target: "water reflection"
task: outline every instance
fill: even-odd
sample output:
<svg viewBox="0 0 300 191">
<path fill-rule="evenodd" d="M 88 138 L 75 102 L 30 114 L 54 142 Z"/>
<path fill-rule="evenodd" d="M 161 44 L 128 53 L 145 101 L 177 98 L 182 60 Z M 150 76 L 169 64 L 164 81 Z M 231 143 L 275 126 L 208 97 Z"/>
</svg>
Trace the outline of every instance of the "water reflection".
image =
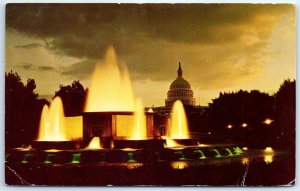
<svg viewBox="0 0 300 191">
<path fill-rule="evenodd" d="M 243 157 L 241 160 L 242 164 L 249 164 L 250 160 L 249 157 Z"/>
<path fill-rule="evenodd" d="M 174 169 L 183 169 L 187 167 L 188 167 L 188 162 L 184 161 L 173 161 L 175 162 L 171 162 L 171 167 Z"/>
<path fill-rule="evenodd" d="M 264 161 L 267 165 L 268 164 L 273 162 L 274 155 L 272 154 L 266 154 L 268 155 L 264 155 Z"/>
<path fill-rule="evenodd" d="M 275 151 L 271 148 L 273 147 L 266 147 L 264 151 L 264 162 L 267 164 L 274 162 L 273 161 Z"/>
</svg>

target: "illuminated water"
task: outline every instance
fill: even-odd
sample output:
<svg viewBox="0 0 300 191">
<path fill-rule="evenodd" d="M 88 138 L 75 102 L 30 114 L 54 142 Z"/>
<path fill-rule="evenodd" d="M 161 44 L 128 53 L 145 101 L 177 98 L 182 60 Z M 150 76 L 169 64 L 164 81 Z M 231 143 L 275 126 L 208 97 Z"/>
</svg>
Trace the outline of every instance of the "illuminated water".
<svg viewBox="0 0 300 191">
<path fill-rule="evenodd" d="M 147 139 L 146 119 L 146 118 L 143 105 L 141 100 L 139 99 L 137 99 L 135 107 L 134 120 L 134 124 L 132 129 L 131 130 L 131 135 L 129 136 L 131 140 L 140 140 Z"/>
<path fill-rule="evenodd" d="M 172 109 L 171 118 L 171 123 L 170 127 L 168 131 L 168 137 L 172 139 L 187 139 L 189 138 L 189 134 L 187 121 L 185 111 L 182 102 L 179 100 L 177 100 L 174 104 Z"/>
<path fill-rule="evenodd" d="M 130 78 L 129 73 L 124 65 L 123 70 L 121 70 L 118 64 L 116 55 L 113 47 L 110 47 L 107 52 L 104 60 L 98 62 L 96 66 L 90 82 L 89 89 L 87 96 L 87 100 L 85 106 L 85 111 L 88 112 L 114 111 L 134 111 L 134 100 Z"/>
<path fill-rule="evenodd" d="M 228 148 L 224 149 L 228 152 L 228 156 L 233 156 L 233 155 L 232 151 Z"/>
<path fill-rule="evenodd" d="M 37 141 L 66 141 L 65 128 L 64 112 L 62 102 L 60 97 L 55 97 L 51 103 L 49 109 L 47 105 L 46 104 L 43 108 L 41 116 L 40 123 L 39 132 Z"/>
<path fill-rule="evenodd" d="M 220 150 L 214 149 L 209 149 L 214 152 L 215 152 L 216 156 L 215 154 L 215 158 L 217 158 L 222 157 L 222 156 L 219 151 Z"/>
<path fill-rule="evenodd" d="M 197 150 L 193 152 L 195 153 L 199 153 L 199 155 L 200 155 L 198 159 L 205 159 L 206 157 L 203 151 L 201 150 Z"/>
<path fill-rule="evenodd" d="M 90 142 L 88 146 L 87 145 L 86 149 L 90 149 L 94 150 L 98 149 L 102 149 L 100 139 L 99 137 L 93 137 L 93 138 Z"/>
</svg>

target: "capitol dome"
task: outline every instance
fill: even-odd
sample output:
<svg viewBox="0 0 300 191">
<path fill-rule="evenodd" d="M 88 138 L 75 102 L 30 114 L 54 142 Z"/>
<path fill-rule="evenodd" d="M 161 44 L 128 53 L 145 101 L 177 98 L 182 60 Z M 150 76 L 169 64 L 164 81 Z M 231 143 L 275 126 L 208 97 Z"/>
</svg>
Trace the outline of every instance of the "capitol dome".
<svg viewBox="0 0 300 191">
<path fill-rule="evenodd" d="M 177 100 L 181 100 L 184 106 L 185 105 L 195 105 L 195 100 L 193 97 L 193 92 L 189 83 L 189 82 L 182 77 L 182 72 L 181 65 L 179 62 L 179 67 L 177 72 L 178 74 L 177 78 L 171 83 L 170 88 L 167 94 L 167 98 L 165 101 L 165 106 L 168 107 L 172 107 L 173 103 Z"/>
</svg>

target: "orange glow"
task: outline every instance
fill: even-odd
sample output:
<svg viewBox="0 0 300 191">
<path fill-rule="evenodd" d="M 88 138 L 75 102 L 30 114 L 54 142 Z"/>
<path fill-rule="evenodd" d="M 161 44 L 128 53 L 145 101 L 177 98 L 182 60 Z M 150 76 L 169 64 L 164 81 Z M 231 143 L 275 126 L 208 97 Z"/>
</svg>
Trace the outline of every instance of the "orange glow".
<svg viewBox="0 0 300 191">
<path fill-rule="evenodd" d="M 174 169 L 183 169 L 187 167 L 188 167 L 188 162 L 184 161 L 173 161 L 175 162 L 171 162 L 171 167 Z"/>
<path fill-rule="evenodd" d="M 131 129 L 134 125 L 134 116 L 132 115 L 116 115 L 115 117 L 116 121 L 115 126 L 116 124 L 116 136 L 120 138 L 121 137 L 129 137 L 133 134 L 131 134 Z"/>
<path fill-rule="evenodd" d="M 151 108 L 149 108 L 147 112 L 149 113 L 153 113 L 153 109 Z"/>
<path fill-rule="evenodd" d="M 266 119 L 263 123 L 267 125 L 269 125 L 274 121 L 270 119 Z"/>
<path fill-rule="evenodd" d="M 232 125 L 230 124 L 226 127 L 229 129 L 233 128 L 232 127 Z"/>
<path fill-rule="evenodd" d="M 169 132 L 168 137 L 172 139 L 188 139 L 189 137 L 188 126 L 185 111 L 182 102 L 179 100 L 177 100 L 174 104 L 172 109 L 171 120 L 171 126 L 169 129 L 168 134 Z"/>
<path fill-rule="evenodd" d="M 247 151 L 248 149 L 248 147 L 243 147 L 242 150 Z"/>
<path fill-rule="evenodd" d="M 98 149 L 102 149 L 100 141 L 100 138 L 98 137 L 94 137 L 90 142 L 88 146 L 87 145 L 86 149 L 91 149 L 95 150 Z"/>
<path fill-rule="evenodd" d="M 266 147 L 264 151 L 264 162 L 268 164 L 268 163 L 272 163 L 273 162 L 274 154 L 274 150 L 270 147 Z"/>
<path fill-rule="evenodd" d="M 48 152 L 60 152 L 62 150 L 52 149 L 49 149 L 44 151 Z"/>
<path fill-rule="evenodd" d="M 112 111 L 134 111 L 134 101 L 131 84 L 131 83 L 129 74 L 125 66 L 123 72 L 118 65 L 116 55 L 113 47 L 110 47 L 107 51 L 105 58 L 102 62 L 97 63 L 91 80 L 87 97 L 85 108 L 86 113 L 87 112 Z"/>
<path fill-rule="evenodd" d="M 162 138 L 166 140 L 166 145 L 164 146 L 168 148 L 175 147 L 183 146 L 179 144 L 174 140 L 166 136 L 162 136 Z"/>
<path fill-rule="evenodd" d="M 75 140 L 82 139 L 83 133 L 83 121 L 82 116 L 77 116 L 73 117 L 65 117 L 65 131 L 67 139 L 71 140 Z"/>
<path fill-rule="evenodd" d="M 266 153 L 274 153 L 274 150 L 270 147 L 266 147 L 264 151 Z"/>
<path fill-rule="evenodd" d="M 267 154 L 269 155 L 265 155 L 264 158 L 264 162 L 268 164 L 268 163 L 272 163 L 274 159 L 273 160 L 274 156 L 273 154 Z"/>
<path fill-rule="evenodd" d="M 248 124 L 244 123 L 243 122 L 242 127 L 244 127 L 244 128 L 248 126 Z"/>
<path fill-rule="evenodd" d="M 39 133 L 37 141 L 66 141 L 67 139 L 65 133 L 65 125 L 64 112 L 62 102 L 60 97 L 55 97 L 51 103 L 50 106 L 50 110 L 47 105 L 44 106 L 42 112 L 40 122 Z"/>
<path fill-rule="evenodd" d="M 127 151 L 137 151 L 139 149 L 129 148 L 124 148 L 120 150 Z"/>
<path fill-rule="evenodd" d="M 249 160 L 250 161 L 248 157 L 245 157 L 241 159 L 242 161 L 241 160 L 242 164 L 249 164 Z"/>
<path fill-rule="evenodd" d="M 144 108 L 141 100 L 139 99 L 137 99 L 135 108 L 134 119 L 134 126 L 133 126 L 130 138 L 132 140 L 140 140 L 147 139 L 146 119 L 146 117 L 144 112 Z"/>
</svg>

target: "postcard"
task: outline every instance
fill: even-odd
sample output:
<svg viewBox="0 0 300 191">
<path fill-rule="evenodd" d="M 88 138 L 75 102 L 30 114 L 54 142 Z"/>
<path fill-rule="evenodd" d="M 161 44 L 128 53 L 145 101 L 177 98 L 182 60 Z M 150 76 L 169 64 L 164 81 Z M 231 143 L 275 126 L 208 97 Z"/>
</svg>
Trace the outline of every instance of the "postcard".
<svg viewBox="0 0 300 191">
<path fill-rule="evenodd" d="M 296 7 L 292 4 L 188 4 L 83 4 L 13 3 L 6 5 L 5 56 L 5 179 L 6 185 L 51 186 L 239 186 L 291 186 L 295 184 L 296 72 Z"/>
</svg>

